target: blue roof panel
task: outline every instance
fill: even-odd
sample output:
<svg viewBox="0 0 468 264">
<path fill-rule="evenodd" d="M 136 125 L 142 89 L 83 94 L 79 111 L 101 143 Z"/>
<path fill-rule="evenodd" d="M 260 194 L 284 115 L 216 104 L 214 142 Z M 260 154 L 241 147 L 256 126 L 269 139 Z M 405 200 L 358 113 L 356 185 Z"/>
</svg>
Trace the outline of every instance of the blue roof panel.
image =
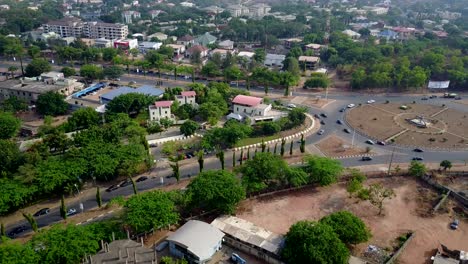
<svg viewBox="0 0 468 264">
<path fill-rule="evenodd" d="M 161 90 L 148 85 L 145 85 L 135 89 L 130 87 L 124 86 L 122 86 L 115 90 L 109 92 L 100 96 L 101 99 L 109 101 L 113 100 L 116 97 L 124 94 L 133 93 L 139 93 L 151 96 L 160 96 L 165 92 Z"/>
</svg>

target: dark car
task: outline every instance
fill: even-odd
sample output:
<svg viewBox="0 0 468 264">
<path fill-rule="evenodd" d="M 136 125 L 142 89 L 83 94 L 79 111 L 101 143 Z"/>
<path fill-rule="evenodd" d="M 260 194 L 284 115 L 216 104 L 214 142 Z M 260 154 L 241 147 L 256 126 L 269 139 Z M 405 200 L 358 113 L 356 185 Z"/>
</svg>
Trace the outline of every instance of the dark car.
<svg viewBox="0 0 468 264">
<path fill-rule="evenodd" d="M 320 122 L 321 125 L 325 125 L 325 123 L 322 119 Z"/>
<path fill-rule="evenodd" d="M 19 226 L 13 229 L 7 234 L 8 236 L 9 237 L 14 238 L 18 235 L 27 230 L 27 227 L 23 225 L 21 226 Z"/>
<path fill-rule="evenodd" d="M 320 132 L 319 130 L 317 134 L 319 135 L 323 135 L 324 134 L 324 130 L 320 130 Z"/>
<path fill-rule="evenodd" d="M 423 150 L 419 148 L 416 148 L 412 151 L 416 152 L 420 152 L 418 153 L 425 152 Z"/>
<path fill-rule="evenodd" d="M 346 109 L 347 108 L 342 108 L 338 111 L 340 112 L 344 112 Z"/>
<path fill-rule="evenodd" d="M 431 99 L 437 98 L 437 95 L 432 95 L 428 97 Z"/>
<path fill-rule="evenodd" d="M 106 189 L 106 192 L 111 192 L 118 189 L 120 187 L 117 185 L 112 185 Z"/>
<path fill-rule="evenodd" d="M 459 224 L 459 220 L 457 219 L 455 219 L 451 224 L 450 222 L 450 227 L 453 231 L 454 230 L 458 229 Z"/>
<path fill-rule="evenodd" d="M 329 117 L 324 113 L 322 113 L 319 115 L 325 118 Z"/>
<path fill-rule="evenodd" d="M 352 132 L 348 129 L 346 128 L 342 130 L 344 131 L 344 132 L 349 134 L 350 133 Z"/>
<path fill-rule="evenodd" d="M 367 140 L 364 142 L 370 145 L 374 145 L 375 144 L 374 141 L 370 140 Z"/>
<path fill-rule="evenodd" d="M 124 187 L 132 184 L 132 183 L 130 179 L 126 179 L 128 180 L 122 181 L 119 185 L 120 187 Z"/>
<path fill-rule="evenodd" d="M 461 100 L 463 99 L 459 96 L 454 98 L 456 100 Z"/>
<path fill-rule="evenodd" d="M 320 119 L 320 116 L 318 114 L 314 114 L 314 117 L 318 119 Z"/>
<path fill-rule="evenodd" d="M 50 211 L 50 209 L 48 208 L 44 208 L 40 210 L 33 214 L 33 216 L 38 217 L 38 216 L 47 215 Z"/>
<path fill-rule="evenodd" d="M 372 158 L 368 156 L 365 156 L 360 159 L 363 161 L 371 161 L 372 159 Z"/>
<path fill-rule="evenodd" d="M 421 100 L 428 100 L 428 97 L 422 97 Z"/>
<path fill-rule="evenodd" d="M 413 157 L 412 160 L 417 161 L 423 161 L 424 160 L 423 157 Z"/>
<path fill-rule="evenodd" d="M 142 182 L 147 180 L 149 178 L 146 176 L 142 176 L 140 177 L 135 181 L 138 182 Z"/>
<path fill-rule="evenodd" d="M 344 124 L 343 123 L 341 120 L 337 120 L 336 123 L 340 125 Z"/>
<path fill-rule="evenodd" d="M 377 144 L 380 145 L 385 146 L 386 144 L 386 142 L 382 141 L 377 141 Z"/>
</svg>

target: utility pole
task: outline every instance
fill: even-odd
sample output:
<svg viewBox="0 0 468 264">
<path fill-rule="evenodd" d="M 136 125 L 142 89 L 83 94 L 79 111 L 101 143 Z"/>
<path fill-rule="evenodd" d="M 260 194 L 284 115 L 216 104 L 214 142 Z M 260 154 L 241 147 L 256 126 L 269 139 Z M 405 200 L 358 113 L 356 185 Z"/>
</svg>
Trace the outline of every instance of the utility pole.
<svg viewBox="0 0 468 264">
<path fill-rule="evenodd" d="M 393 148 L 390 159 L 388 170 L 387 175 L 390 175 L 391 171 L 391 168 L 393 161 L 394 154 L 395 148 L 394 146 Z"/>
</svg>

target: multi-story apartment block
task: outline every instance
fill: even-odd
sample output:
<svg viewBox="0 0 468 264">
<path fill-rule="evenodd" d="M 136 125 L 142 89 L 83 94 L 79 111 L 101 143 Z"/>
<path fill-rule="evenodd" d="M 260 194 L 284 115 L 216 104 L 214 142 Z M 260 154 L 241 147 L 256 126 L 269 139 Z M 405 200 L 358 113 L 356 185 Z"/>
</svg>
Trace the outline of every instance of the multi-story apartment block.
<svg viewBox="0 0 468 264">
<path fill-rule="evenodd" d="M 118 24 L 95 22 L 84 22 L 77 18 L 71 17 L 67 17 L 62 19 L 49 22 L 43 25 L 45 33 L 54 32 L 58 34 L 62 37 L 82 37 L 96 39 L 96 38 L 117 39 L 126 38 L 128 34 L 128 26 L 123 24 Z"/>
<path fill-rule="evenodd" d="M 133 22 L 132 19 L 137 19 L 141 18 L 141 13 L 137 11 L 127 10 L 129 11 L 124 11 L 122 14 L 122 18 L 125 24 L 131 24 Z"/>
</svg>

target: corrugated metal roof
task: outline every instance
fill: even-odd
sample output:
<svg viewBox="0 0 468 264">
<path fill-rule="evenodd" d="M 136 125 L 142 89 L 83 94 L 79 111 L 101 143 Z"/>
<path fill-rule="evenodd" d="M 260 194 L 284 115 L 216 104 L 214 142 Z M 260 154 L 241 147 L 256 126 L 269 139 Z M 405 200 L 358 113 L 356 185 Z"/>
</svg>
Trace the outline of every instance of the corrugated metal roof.
<svg viewBox="0 0 468 264">
<path fill-rule="evenodd" d="M 261 103 L 262 99 L 262 98 L 255 97 L 242 95 L 238 95 L 233 99 L 232 103 L 236 104 L 245 105 L 253 107 L 258 105 Z"/>
<path fill-rule="evenodd" d="M 122 86 L 115 90 L 109 92 L 100 96 L 100 98 L 106 100 L 110 101 L 114 99 L 116 97 L 124 94 L 133 93 L 139 93 L 151 96 L 155 96 L 159 97 L 160 96 L 165 92 L 161 90 L 148 85 L 144 85 L 136 89 L 130 87 L 124 86 Z"/>
</svg>

